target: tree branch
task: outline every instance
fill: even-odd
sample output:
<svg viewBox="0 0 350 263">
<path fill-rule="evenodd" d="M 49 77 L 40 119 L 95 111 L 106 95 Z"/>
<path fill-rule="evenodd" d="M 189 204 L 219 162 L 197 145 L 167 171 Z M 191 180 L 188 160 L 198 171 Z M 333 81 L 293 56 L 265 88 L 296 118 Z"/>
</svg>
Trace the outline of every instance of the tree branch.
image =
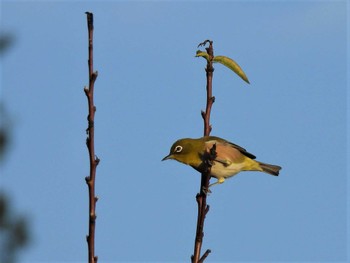
<svg viewBox="0 0 350 263">
<path fill-rule="evenodd" d="M 89 176 L 85 178 L 85 180 L 88 186 L 89 194 L 89 233 L 86 238 L 88 245 L 88 263 L 97 263 L 98 258 L 95 254 L 95 235 L 96 213 L 95 211 L 96 207 L 96 203 L 98 199 L 95 195 L 95 184 L 96 168 L 100 160 L 96 157 L 95 153 L 94 136 L 94 120 L 96 109 L 94 105 L 94 84 L 96 79 L 98 75 L 97 71 L 94 73 L 93 64 L 93 29 L 94 31 L 93 22 L 93 14 L 89 12 L 86 12 L 87 17 L 88 33 L 88 56 L 89 78 L 89 88 L 84 87 L 84 91 L 88 101 L 88 128 L 86 129 L 87 137 L 86 142 L 89 154 L 90 168 L 90 172 Z"/>
<path fill-rule="evenodd" d="M 211 159 L 214 154 L 215 156 L 216 144 L 210 150 L 206 164 L 207 170 L 201 174 L 201 181 L 200 192 L 196 195 L 196 199 L 198 206 L 197 226 L 196 233 L 194 249 L 194 253 L 191 258 L 192 263 L 200 263 L 204 262 L 204 261 L 211 251 L 210 250 L 206 250 L 202 257 L 200 256 L 204 233 L 203 233 L 205 217 L 209 210 L 209 206 L 206 201 L 207 197 L 207 193 L 209 190 L 210 173 L 212 160 Z M 206 89 L 207 93 L 206 108 L 205 113 L 203 110 L 201 113 L 204 123 L 204 136 L 209 136 L 212 128 L 210 124 L 210 119 L 211 109 L 215 99 L 212 95 L 212 81 L 214 68 L 213 67 L 212 62 L 214 55 L 212 41 L 207 40 L 202 43 L 198 45 L 201 46 L 208 44 L 209 42 L 209 46 L 206 50 L 209 56 L 209 60 L 207 60 L 206 73 L 207 80 Z"/>
</svg>

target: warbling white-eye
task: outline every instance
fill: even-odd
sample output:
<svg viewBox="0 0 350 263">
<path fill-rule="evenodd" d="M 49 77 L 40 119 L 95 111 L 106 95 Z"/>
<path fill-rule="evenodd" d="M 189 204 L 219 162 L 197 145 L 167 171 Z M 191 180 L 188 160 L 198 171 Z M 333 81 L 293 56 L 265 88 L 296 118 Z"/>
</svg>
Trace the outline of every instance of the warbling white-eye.
<svg viewBox="0 0 350 263">
<path fill-rule="evenodd" d="M 254 160 L 256 157 L 252 154 L 248 152 L 243 148 L 237 145 L 218 137 L 209 136 L 196 139 L 186 138 L 178 140 L 173 144 L 168 155 L 161 160 L 173 159 L 182 163 L 189 165 L 201 173 L 204 172 L 207 166 L 206 163 L 210 158 L 211 167 L 210 174 L 213 177 L 217 178 L 217 182 L 210 185 L 219 184 L 223 183 L 225 179 L 233 176 L 242 171 L 261 171 L 276 176 L 279 174 L 280 166 L 268 164 Z M 212 149 L 215 151 L 214 156 L 210 156 Z"/>
</svg>

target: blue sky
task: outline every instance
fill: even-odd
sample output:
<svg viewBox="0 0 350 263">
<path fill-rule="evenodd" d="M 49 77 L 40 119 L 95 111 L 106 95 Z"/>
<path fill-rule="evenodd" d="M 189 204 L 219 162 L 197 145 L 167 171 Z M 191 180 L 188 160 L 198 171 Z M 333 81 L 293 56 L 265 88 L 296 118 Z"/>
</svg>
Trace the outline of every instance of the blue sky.
<svg viewBox="0 0 350 263">
<path fill-rule="evenodd" d="M 10 195 L 15 211 L 28 216 L 31 229 L 31 245 L 20 254 L 18 262 L 86 262 L 87 254 L 86 236 L 88 229 L 88 193 L 84 179 L 88 174 L 88 153 L 85 145 L 87 104 L 83 89 L 88 84 L 86 11 L 93 11 L 95 20 L 94 50 L 95 68 L 100 73 L 95 85 L 96 125 L 96 153 L 101 160 L 97 170 L 96 192 L 99 197 L 97 205 L 96 252 L 101 262 L 188 262 L 193 250 L 197 209 L 195 198 L 200 182 L 199 173 L 174 161 L 160 162 L 176 139 L 202 136 L 203 126 L 200 112 L 205 106 L 205 60 L 194 57 L 198 44 L 206 39 L 214 40 L 214 54 L 229 56 L 238 62 L 251 81 L 249 86 L 222 65 L 215 65 L 213 91 L 216 98 L 212 111 L 213 135 L 222 137 L 244 147 L 261 161 L 281 165 L 283 169 L 278 178 L 255 172 L 242 173 L 214 188 L 208 199 L 211 208 L 206 220 L 203 251 L 209 247 L 212 251 L 206 262 L 312 262 L 347 262 L 347 237 L 347 99 L 347 49 L 348 45 L 347 16 L 349 9 L 344 1 L 85 1 L 1 1 L 1 31 L 11 33 L 15 38 L 14 46 L 1 59 L 1 75 L 0 98 L 6 105 L 12 119 L 12 143 L 5 163 L 1 165 L 1 190 Z"/>
</svg>

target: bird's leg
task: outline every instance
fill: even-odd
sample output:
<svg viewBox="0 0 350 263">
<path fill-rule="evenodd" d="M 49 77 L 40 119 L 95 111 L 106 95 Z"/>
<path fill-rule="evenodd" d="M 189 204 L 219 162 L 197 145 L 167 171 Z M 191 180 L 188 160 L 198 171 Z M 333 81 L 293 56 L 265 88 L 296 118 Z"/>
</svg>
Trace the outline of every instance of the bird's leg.
<svg viewBox="0 0 350 263">
<path fill-rule="evenodd" d="M 209 188 L 210 186 L 207 188 L 203 186 L 202 191 L 207 195 L 208 195 L 212 192 L 211 191 Z"/>
<path fill-rule="evenodd" d="M 225 178 L 223 177 L 219 177 L 216 182 L 209 185 L 209 188 L 215 185 L 220 184 L 222 184 L 225 180 Z M 207 190 L 210 191 L 209 189 Z"/>
<path fill-rule="evenodd" d="M 227 167 L 228 166 L 232 164 L 230 163 L 233 163 L 228 160 L 216 158 L 215 161 L 220 163 Z"/>
</svg>

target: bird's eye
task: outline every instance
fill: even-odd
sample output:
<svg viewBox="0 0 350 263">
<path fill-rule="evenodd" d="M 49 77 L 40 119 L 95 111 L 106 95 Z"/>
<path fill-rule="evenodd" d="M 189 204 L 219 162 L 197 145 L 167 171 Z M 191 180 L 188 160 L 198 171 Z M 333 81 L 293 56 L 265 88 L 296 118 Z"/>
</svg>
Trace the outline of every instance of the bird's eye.
<svg viewBox="0 0 350 263">
<path fill-rule="evenodd" d="M 180 153 L 182 151 L 183 147 L 179 145 L 175 147 L 174 152 L 176 153 Z"/>
</svg>

